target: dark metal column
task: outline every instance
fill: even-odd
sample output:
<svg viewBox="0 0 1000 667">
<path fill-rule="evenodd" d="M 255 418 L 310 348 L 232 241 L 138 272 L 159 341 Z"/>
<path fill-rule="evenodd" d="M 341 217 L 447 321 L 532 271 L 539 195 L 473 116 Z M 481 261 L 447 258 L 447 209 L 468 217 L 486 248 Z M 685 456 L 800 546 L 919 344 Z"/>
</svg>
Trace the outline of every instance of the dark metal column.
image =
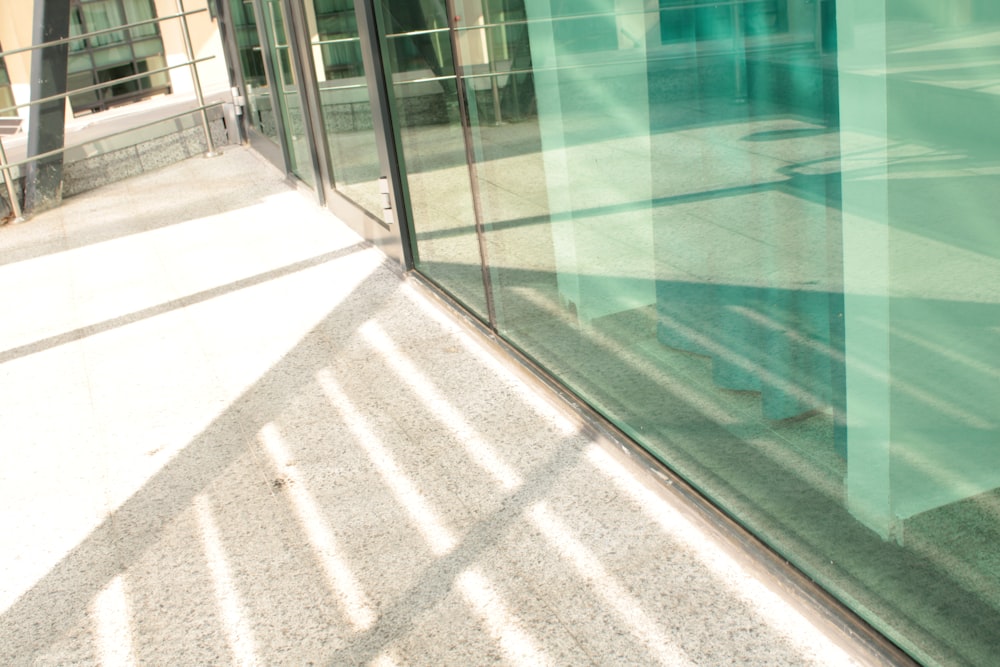
<svg viewBox="0 0 1000 667">
<path fill-rule="evenodd" d="M 29 128 L 27 150 L 27 158 L 64 148 L 66 97 L 32 106 L 29 113 Z M 25 209 L 30 212 L 55 207 L 61 202 L 63 155 L 59 153 L 28 164 L 25 173 Z M 59 45 L 36 49 L 32 52 L 30 96 L 32 100 L 66 93 L 67 86 L 68 42 Z M 35 0 L 32 40 L 35 45 L 50 41 L 68 38 L 70 29 L 70 0 Z"/>
<path fill-rule="evenodd" d="M 404 269 L 412 269 L 416 262 L 416 249 L 410 238 L 410 230 L 408 218 L 409 202 L 405 180 L 405 171 L 400 162 L 398 129 L 393 121 L 392 97 L 390 91 L 391 82 L 383 58 L 386 46 L 379 29 L 381 3 L 377 0 L 354 0 L 355 11 L 362 48 L 362 55 L 374 125 L 376 129 L 376 146 L 388 191 L 390 213 L 402 247 Z"/>
</svg>

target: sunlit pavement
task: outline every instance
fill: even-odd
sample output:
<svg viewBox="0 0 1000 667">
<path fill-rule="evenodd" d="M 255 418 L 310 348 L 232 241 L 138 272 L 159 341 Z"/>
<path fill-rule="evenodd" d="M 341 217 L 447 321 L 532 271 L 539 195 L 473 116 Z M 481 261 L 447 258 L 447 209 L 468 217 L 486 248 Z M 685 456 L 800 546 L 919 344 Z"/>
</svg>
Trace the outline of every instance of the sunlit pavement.
<svg viewBox="0 0 1000 667">
<path fill-rule="evenodd" d="M 0 232 L 0 664 L 324 665 L 849 664 L 849 656 L 737 563 L 661 494 L 640 482 L 626 462 L 578 430 L 576 422 L 530 389 L 369 246 L 246 149 L 229 147 L 220 158 L 198 158 L 70 199 L 61 208 Z"/>
</svg>

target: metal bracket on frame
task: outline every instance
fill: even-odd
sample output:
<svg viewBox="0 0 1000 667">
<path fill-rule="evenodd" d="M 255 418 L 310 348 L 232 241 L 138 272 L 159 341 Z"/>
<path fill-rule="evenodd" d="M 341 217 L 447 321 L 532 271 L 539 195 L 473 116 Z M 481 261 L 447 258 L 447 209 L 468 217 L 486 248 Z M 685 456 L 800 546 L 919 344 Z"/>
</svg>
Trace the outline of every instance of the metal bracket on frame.
<svg viewBox="0 0 1000 667">
<path fill-rule="evenodd" d="M 394 224 L 394 213 L 391 202 L 389 184 L 388 178 L 383 176 L 379 178 L 379 190 L 381 195 L 381 199 L 383 212 L 383 218 L 386 224 L 390 226 Z"/>
</svg>

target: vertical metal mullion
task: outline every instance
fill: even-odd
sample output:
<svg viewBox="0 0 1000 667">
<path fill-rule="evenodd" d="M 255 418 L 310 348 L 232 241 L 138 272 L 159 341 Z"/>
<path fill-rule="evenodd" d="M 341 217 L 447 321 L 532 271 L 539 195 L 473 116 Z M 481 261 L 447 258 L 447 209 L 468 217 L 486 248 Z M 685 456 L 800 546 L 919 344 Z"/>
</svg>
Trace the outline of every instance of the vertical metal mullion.
<svg viewBox="0 0 1000 667">
<path fill-rule="evenodd" d="M 376 147 L 379 159 L 389 184 L 391 204 L 395 213 L 397 232 L 400 238 L 406 270 L 414 269 L 417 251 L 413 245 L 410 230 L 409 202 L 401 162 L 401 153 L 392 111 L 392 97 L 389 91 L 388 75 L 382 51 L 386 47 L 379 30 L 379 20 L 376 4 L 381 8 L 379 0 L 354 0 L 354 4 L 366 80 L 375 129 Z"/>
<path fill-rule="evenodd" d="M 462 128 L 473 203 L 474 221 L 481 262 L 482 277 L 485 294 L 489 326 L 495 333 L 497 330 L 497 322 L 488 251 L 483 220 L 482 206 L 472 133 L 471 123 L 468 112 L 468 97 L 464 82 L 464 67 L 455 22 L 460 14 L 456 11 L 455 0 L 445 0 L 446 8 L 449 19 L 449 35 L 451 43 L 452 58 L 459 104 L 459 112 Z"/>
<path fill-rule="evenodd" d="M 308 37 L 308 27 L 304 12 L 303 0 L 283 0 L 281 3 L 285 21 L 286 33 L 292 58 L 292 67 L 298 82 L 299 94 L 302 104 L 304 127 L 309 147 L 317 196 L 320 206 L 326 205 L 327 172 L 325 168 L 328 158 L 325 129 L 323 125 L 322 111 L 312 55 Z"/>
<path fill-rule="evenodd" d="M 270 33 L 274 27 L 269 27 L 263 5 L 264 0 L 251 0 L 255 15 L 255 23 L 257 28 L 265 74 L 271 90 L 272 104 L 279 141 L 279 145 L 284 162 L 283 169 L 287 177 L 292 173 L 291 164 L 291 154 L 287 145 L 288 139 L 282 109 L 284 102 L 280 97 L 284 94 L 281 89 L 281 79 L 275 69 L 276 64 L 270 42 Z M 244 91 L 245 96 L 248 91 Z"/>
</svg>

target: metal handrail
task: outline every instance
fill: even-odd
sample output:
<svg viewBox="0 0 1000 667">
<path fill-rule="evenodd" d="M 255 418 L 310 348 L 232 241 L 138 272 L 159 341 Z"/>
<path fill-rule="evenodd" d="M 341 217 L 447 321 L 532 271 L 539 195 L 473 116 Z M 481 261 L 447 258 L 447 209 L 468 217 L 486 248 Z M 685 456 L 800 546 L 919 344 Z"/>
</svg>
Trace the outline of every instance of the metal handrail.
<svg viewBox="0 0 1000 667">
<path fill-rule="evenodd" d="M 189 115 L 193 112 L 202 111 L 224 104 L 221 100 L 196 108 L 187 110 L 140 124 L 131 126 L 124 130 L 106 135 L 99 138 L 69 145 L 14 162 L 5 163 L 7 168 L 12 168 L 22 166 L 40 159 L 54 156 L 64 152 L 84 147 L 84 146 L 131 131 L 178 119 Z"/>
<path fill-rule="evenodd" d="M 71 97 L 77 94 L 109 87 L 124 82 L 145 78 L 151 75 L 186 66 L 190 68 L 197 104 L 195 108 L 127 128 L 84 142 L 55 149 L 11 163 L 7 162 L 6 153 L 0 138 L 0 167 L 15 221 L 24 220 L 19 200 L 14 187 L 11 168 L 25 165 L 128 132 L 173 120 L 199 112 L 207 148 L 206 156 L 213 156 L 217 154 L 211 134 L 206 110 L 222 103 L 205 104 L 196 64 L 209 60 L 214 56 L 196 59 L 192 47 L 187 17 L 194 14 L 205 12 L 206 8 L 184 11 L 183 0 L 177 0 L 177 13 L 94 31 L 20 48 L 0 52 L 0 58 L 86 39 L 95 36 L 124 31 L 133 28 L 178 19 L 180 24 L 187 60 L 182 63 L 137 74 L 118 78 L 109 81 L 38 99 L 3 109 L 3 112 L 19 109 Z"/>
<path fill-rule="evenodd" d="M 166 72 L 170 70 L 189 66 L 188 62 L 181 63 L 122 77 L 105 82 L 75 89 L 67 92 L 42 98 L 25 103 L 0 109 L 0 115 L 6 112 L 42 103 L 70 97 L 79 94 L 108 87 L 110 85 L 145 78 L 155 74 Z M 192 62 L 199 63 L 211 60 L 216 56 L 205 56 Z"/>
<path fill-rule="evenodd" d="M 360 37 L 350 37 L 346 38 L 341 38 L 326 40 L 317 40 L 311 41 L 311 45 L 316 46 L 333 45 L 337 44 L 354 43 L 360 42 Z"/>
<path fill-rule="evenodd" d="M 85 39 L 95 36 L 117 32 L 140 26 L 158 23 L 177 18 L 185 18 L 190 15 L 206 12 L 206 7 L 194 10 L 185 11 L 162 17 L 157 17 L 115 27 L 97 30 L 81 34 L 49 41 L 44 43 L 0 52 L 0 58 L 37 49 L 50 47 Z"/>
</svg>

